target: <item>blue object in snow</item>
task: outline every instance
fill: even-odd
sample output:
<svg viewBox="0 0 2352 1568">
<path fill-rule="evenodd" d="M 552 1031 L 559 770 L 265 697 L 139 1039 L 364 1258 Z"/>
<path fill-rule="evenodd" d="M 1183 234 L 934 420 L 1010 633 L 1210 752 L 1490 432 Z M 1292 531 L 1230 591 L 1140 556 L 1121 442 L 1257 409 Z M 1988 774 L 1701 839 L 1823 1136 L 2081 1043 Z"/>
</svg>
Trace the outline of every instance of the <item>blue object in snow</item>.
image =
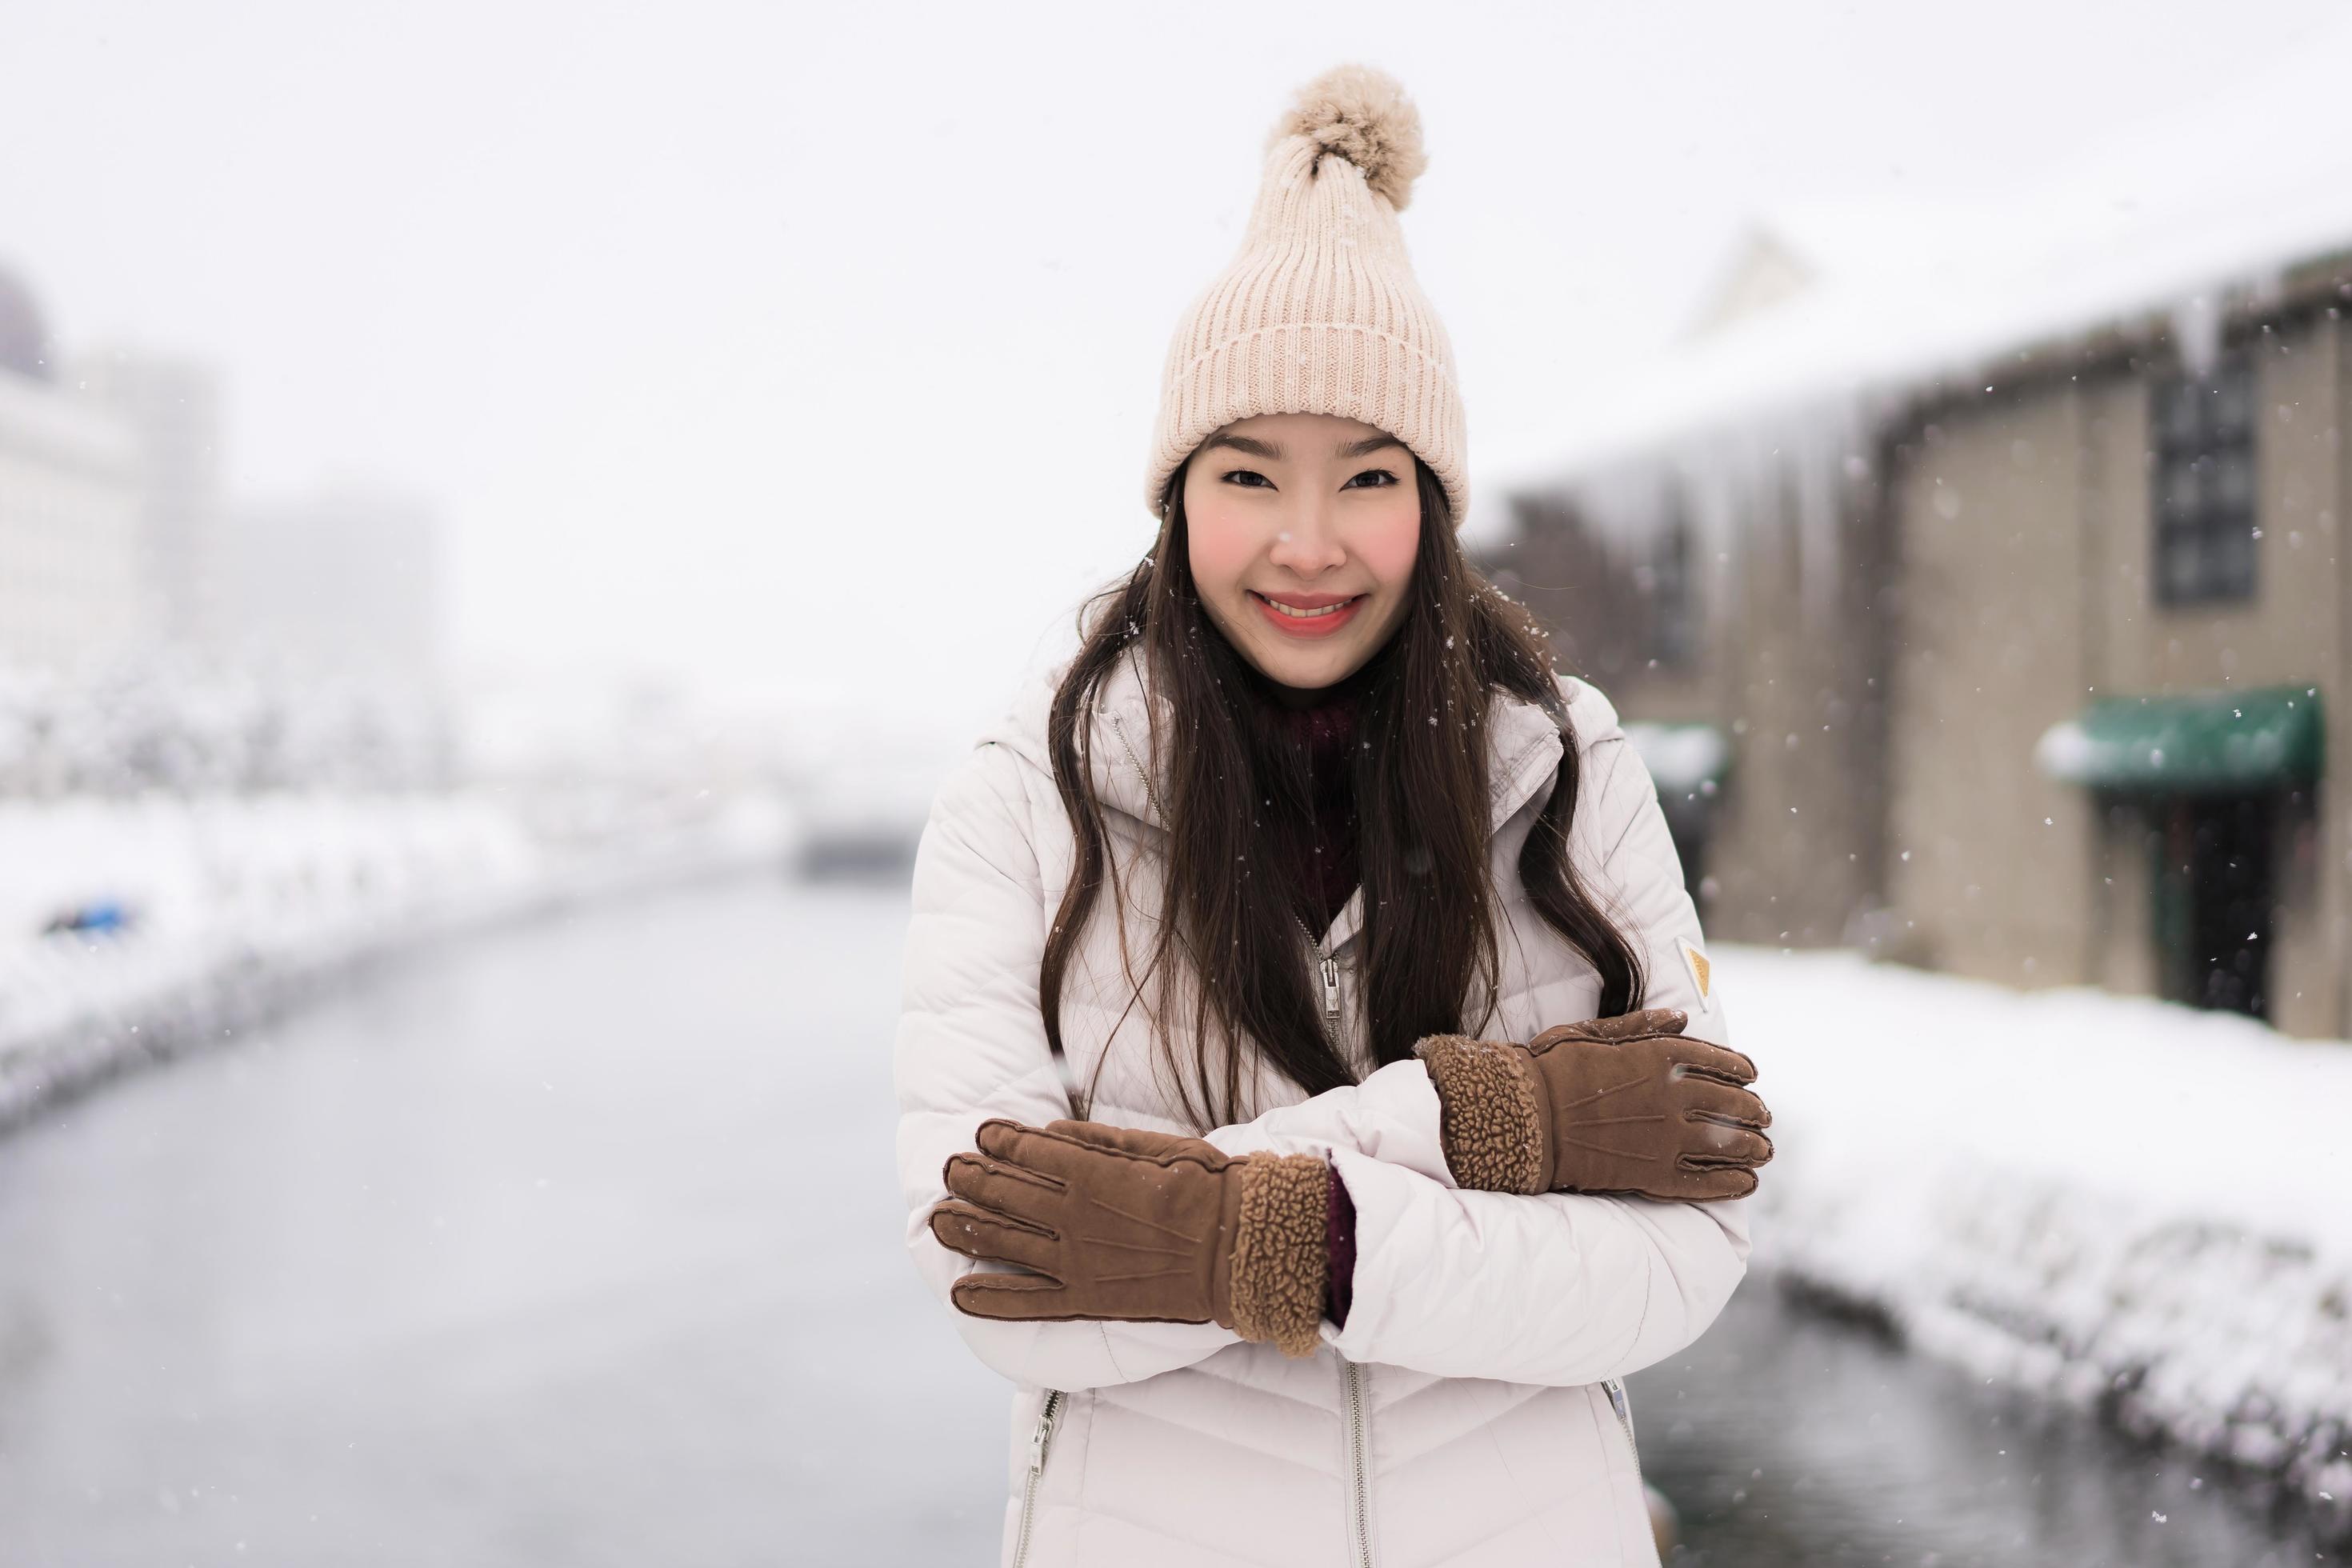
<svg viewBox="0 0 2352 1568">
<path fill-rule="evenodd" d="M 112 931 L 126 929 L 134 922 L 134 915 L 128 905 L 117 900 L 102 900 L 60 912 L 50 919 L 45 929 L 48 932 L 69 931 Z"/>
</svg>

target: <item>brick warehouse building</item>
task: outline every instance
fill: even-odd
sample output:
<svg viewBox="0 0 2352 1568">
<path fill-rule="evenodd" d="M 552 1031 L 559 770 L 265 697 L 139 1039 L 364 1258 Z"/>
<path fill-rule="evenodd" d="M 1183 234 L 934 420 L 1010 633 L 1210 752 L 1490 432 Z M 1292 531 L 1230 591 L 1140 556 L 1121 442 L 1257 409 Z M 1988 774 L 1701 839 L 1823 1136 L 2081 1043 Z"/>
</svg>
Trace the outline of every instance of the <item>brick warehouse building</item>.
<svg viewBox="0 0 2352 1568">
<path fill-rule="evenodd" d="M 2254 1014 L 2299 1037 L 2352 1036 L 2352 752 L 2341 707 L 2352 686 L 2352 566 L 2340 534 L 2352 496 L 2352 201 L 2347 170 L 2312 167 L 2281 189 L 2226 190 L 2221 215 L 2170 208 L 2153 240 L 2111 225 L 1955 263 L 1923 289 L 1806 272 L 1805 247 L 1759 235 L 1733 265 L 1699 339 L 1612 437 L 1509 486 L 1507 531 L 1479 548 L 1486 570 L 1556 631 L 1569 661 L 1608 689 L 1650 763 L 1712 936 L 1781 945 L 1854 943 L 1893 959 L 2027 986 L 2086 984 Z M 1961 229 L 2004 216 L 1951 214 Z"/>
</svg>

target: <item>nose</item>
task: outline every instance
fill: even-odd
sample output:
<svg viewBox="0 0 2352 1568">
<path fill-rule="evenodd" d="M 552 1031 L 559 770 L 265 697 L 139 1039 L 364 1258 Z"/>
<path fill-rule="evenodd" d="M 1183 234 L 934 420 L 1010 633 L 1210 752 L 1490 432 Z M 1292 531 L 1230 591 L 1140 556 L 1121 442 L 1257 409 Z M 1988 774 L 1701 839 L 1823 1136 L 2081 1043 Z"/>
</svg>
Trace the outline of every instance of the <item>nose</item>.
<svg viewBox="0 0 2352 1568">
<path fill-rule="evenodd" d="M 1345 563 L 1347 554 L 1338 531 L 1335 509 L 1328 498 L 1309 497 L 1290 508 L 1281 522 L 1268 557 L 1271 563 L 1307 579 Z"/>
</svg>

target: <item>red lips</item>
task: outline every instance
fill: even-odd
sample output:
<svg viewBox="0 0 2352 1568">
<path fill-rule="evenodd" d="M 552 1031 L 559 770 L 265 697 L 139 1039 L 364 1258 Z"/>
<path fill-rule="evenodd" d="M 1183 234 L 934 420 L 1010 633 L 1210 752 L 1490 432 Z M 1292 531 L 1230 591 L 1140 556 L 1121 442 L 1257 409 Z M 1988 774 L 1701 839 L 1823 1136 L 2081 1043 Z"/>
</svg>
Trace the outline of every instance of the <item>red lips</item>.
<svg viewBox="0 0 2352 1568">
<path fill-rule="evenodd" d="M 1337 632 L 1358 614 L 1369 596 L 1329 594 L 1283 594 L 1265 595 L 1249 591 L 1263 618 L 1286 636 L 1306 639 L 1326 637 Z M 1270 600 L 1297 609 L 1318 609 L 1336 605 L 1344 606 L 1318 616 L 1305 617 L 1286 615 L 1266 601 Z"/>
</svg>

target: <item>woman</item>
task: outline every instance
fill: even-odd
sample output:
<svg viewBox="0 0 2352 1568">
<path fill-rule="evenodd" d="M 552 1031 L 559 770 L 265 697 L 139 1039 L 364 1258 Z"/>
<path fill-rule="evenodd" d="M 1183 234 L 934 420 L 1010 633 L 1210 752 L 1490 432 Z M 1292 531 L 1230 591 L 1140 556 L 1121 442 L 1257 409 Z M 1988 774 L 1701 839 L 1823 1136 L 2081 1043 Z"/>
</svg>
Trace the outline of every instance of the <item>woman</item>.
<svg viewBox="0 0 2352 1568">
<path fill-rule="evenodd" d="M 1599 690 L 1554 674 L 1540 635 L 1465 563 L 1454 534 L 1465 503 L 1462 413 L 1446 336 L 1413 282 L 1396 217 L 1423 163 L 1417 115 L 1390 78 L 1345 67 L 1311 84 L 1276 131 L 1243 251 L 1187 313 L 1170 352 L 1146 496 L 1160 524 L 1152 552 L 1083 616 L 1078 654 L 1027 695 L 942 786 L 918 854 L 896 1067 L 910 1249 L 976 1353 L 1019 1385 L 1003 1561 L 1014 1565 L 1654 1563 L 1621 1374 L 1671 1354 L 1706 1329 L 1745 1272 L 1745 1197 L 1771 1151 L 1748 1059 L 1727 1048 L 1694 914 L 1650 780 Z"/>
</svg>

